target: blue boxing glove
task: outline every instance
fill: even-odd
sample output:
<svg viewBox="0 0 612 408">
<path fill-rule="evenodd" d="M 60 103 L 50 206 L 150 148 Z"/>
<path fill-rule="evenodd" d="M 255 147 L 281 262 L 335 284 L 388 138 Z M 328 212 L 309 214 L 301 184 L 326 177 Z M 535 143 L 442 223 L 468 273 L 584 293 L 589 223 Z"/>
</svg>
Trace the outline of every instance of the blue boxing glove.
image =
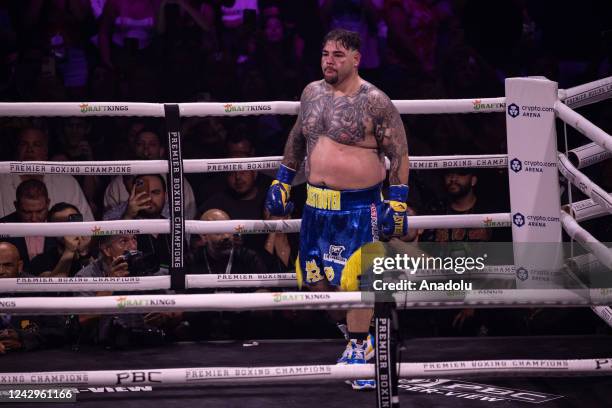
<svg viewBox="0 0 612 408">
<path fill-rule="evenodd" d="M 383 209 L 381 220 L 381 234 L 383 238 L 389 238 L 393 236 L 403 236 L 407 234 L 408 227 L 407 210 L 407 206 L 406 202 L 409 189 L 407 185 L 391 185 L 389 188 L 389 200 L 385 202 L 385 206 Z"/>
<path fill-rule="evenodd" d="M 274 216 L 284 216 L 291 213 L 293 209 L 293 203 L 289 201 L 290 192 L 291 188 L 291 184 L 295 176 L 296 171 L 281 164 L 274 180 L 268 190 L 265 202 L 265 208 Z"/>
</svg>

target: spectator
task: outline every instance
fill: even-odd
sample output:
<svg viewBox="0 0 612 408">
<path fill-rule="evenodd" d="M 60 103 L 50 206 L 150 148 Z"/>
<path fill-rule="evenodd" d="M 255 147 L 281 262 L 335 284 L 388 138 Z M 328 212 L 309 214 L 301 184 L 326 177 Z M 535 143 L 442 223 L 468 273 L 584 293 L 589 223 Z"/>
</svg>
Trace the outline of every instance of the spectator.
<svg viewBox="0 0 612 408">
<path fill-rule="evenodd" d="M 156 56 L 154 42 L 156 38 L 156 18 L 160 3 L 156 0 L 134 0 L 130 1 L 116 0 L 108 0 L 105 4 L 99 27 L 99 40 L 100 58 L 103 65 L 108 71 L 120 96 L 124 98 L 137 99 L 149 99 L 156 96 L 158 88 Z"/>
<path fill-rule="evenodd" d="M 18 185 L 23 181 L 31 179 L 40 180 L 46 187 L 51 206 L 58 202 L 67 202 L 76 206 L 83 215 L 85 221 L 92 221 L 93 217 L 90 207 L 82 190 L 75 178 L 69 175 L 53 175 L 47 174 L 43 175 L 25 174 L 0 174 L 0 218 L 16 210 L 13 199 Z M 17 138 L 15 160 L 20 161 L 48 161 L 48 148 L 49 138 L 46 130 L 36 125 L 27 125 L 19 131 Z"/>
<path fill-rule="evenodd" d="M 47 346 L 56 345 L 61 345 L 65 339 L 64 320 L 62 316 L 27 316 L 23 315 L 15 316 L 4 314 L 0 316 L 0 354 L 4 354 L 10 351 L 24 350 L 28 351 Z M 24 263 L 20 257 L 18 249 L 12 244 L 7 242 L 0 242 L 0 279 L 24 277 L 23 267 Z"/>
<path fill-rule="evenodd" d="M 72 117 L 64 119 L 62 129 L 59 135 L 60 147 L 50 159 L 54 161 L 95 161 L 93 149 L 89 139 L 92 128 L 91 124 L 86 119 L 77 117 Z M 99 176 L 95 175 L 84 176 L 80 175 L 75 177 L 79 183 L 94 213 L 97 213 L 96 198 L 96 194 L 100 186 L 101 180 Z"/>
<path fill-rule="evenodd" d="M 167 312 L 154 312 L 146 314 L 124 314 L 115 316 L 109 315 L 79 315 L 79 322 L 83 330 L 82 335 L 99 343 L 112 347 L 121 348 L 133 346 L 159 345 L 165 341 L 167 333 L 179 327 L 182 314 Z M 77 273 L 76 277 L 108 277 L 149 276 L 164 273 L 156 268 L 153 262 L 149 262 L 139 251 L 137 238 L 133 235 L 101 236 L 99 244 L 100 255 L 96 260 Z M 114 294 L 110 292 L 81 292 L 78 296 L 107 296 Z"/>
<path fill-rule="evenodd" d="M 155 160 L 166 159 L 166 150 L 157 130 L 149 127 L 144 127 L 136 134 L 134 146 L 133 157 L 138 160 Z M 128 191 L 131 191 L 134 178 L 133 176 L 126 175 L 114 177 L 106 189 L 104 196 L 104 204 L 105 208 L 113 207 L 123 202 L 128 201 L 130 195 Z M 184 178 L 183 189 L 183 196 L 184 202 L 185 218 L 190 219 L 194 219 L 196 215 L 196 205 L 193 190 L 188 181 Z M 160 175 L 166 184 L 166 174 Z"/>
<path fill-rule="evenodd" d="M 166 186 L 164 178 L 160 175 L 140 175 L 135 178 L 128 201 L 119 204 L 109 209 L 104 215 L 104 220 L 115 220 L 122 219 L 126 220 L 143 219 L 153 219 L 168 218 L 169 214 L 168 208 L 166 204 Z M 170 239 L 168 234 L 140 234 L 137 239 L 139 248 L 146 254 L 156 258 L 158 262 L 158 266 L 167 268 L 170 263 Z"/>
<path fill-rule="evenodd" d="M 210 209 L 222 209 L 229 215 L 231 219 L 239 219 L 260 220 L 264 218 L 263 205 L 268 187 L 270 183 L 269 179 L 259 176 L 257 171 L 249 170 L 247 171 L 236 171 L 226 173 L 226 189 L 223 191 L 214 195 L 204 202 L 201 208 L 201 212 L 203 213 Z M 260 253 L 263 251 L 264 244 L 266 237 L 260 234 L 252 234 L 243 238 L 244 245 L 251 249 Z"/>
<path fill-rule="evenodd" d="M 478 182 L 478 177 L 473 169 L 464 168 L 462 169 L 448 169 L 444 176 L 444 183 L 447 195 L 447 199 L 442 210 L 442 214 L 483 214 L 493 212 L 487 206 L 485 199 L 478 199 L 475 188 Z M 441 242 L 470 241 L 468 242 L 486 241 L 490 241 L 492 236 L 492 230 L 488 228 L 446 228 L 446 229 L 435 229 L 435 242 Z"/>
<path fill-rule="evenodd" d="M 0 219 L 1 223 L 15 223 L 46 222 L 48 214 L 49 201 L 47 190 L 44 184 L 40 180 L 31 179 L 23 182 L 17 187 L 15 205 L 16 211 Z M 27 236 L 25 237 L 19 237 L 5 238 L 4 241 L 10 242 L 17 247 L 20 257 L 24 263 L 24 269 L 29 271 L 30 261 L 35 257 L 56 244 L 53 238 L 41 236 Z"/>
<path fill-rule="evenodd" d="M 213 274 L 243 273 L 265 273 L 267 270 L 265 265 L 259 254 L 247 248 L 235 245 L 236 241 L 229 232 L 224 234 L 212 234 L 200 235 L 205 245 L 194 252 L 193 273 Z M 223 221 L 230 220 L 229 214 L 219 209 L 209 209 L 199 218 L 203 221 Z"/>
<path fill-rule="evenodd" d="M 57 238 L 57 244 L 52 247 L 48 247 L 43 253 L 38 255 L 32 259 L 29 271 L 32 275 L 54 277 L 62 277 L 73 276 L 81 269 L 92 261 L 93 257 L 91 249 L 91 237 L 87 236 L 66 236 Z M 48 217 L 48 222 L 77 222 L 82 221 L 82 216 L 76 207 L 67 203 L 58 203 L 49 210 Z"/>
</svg>

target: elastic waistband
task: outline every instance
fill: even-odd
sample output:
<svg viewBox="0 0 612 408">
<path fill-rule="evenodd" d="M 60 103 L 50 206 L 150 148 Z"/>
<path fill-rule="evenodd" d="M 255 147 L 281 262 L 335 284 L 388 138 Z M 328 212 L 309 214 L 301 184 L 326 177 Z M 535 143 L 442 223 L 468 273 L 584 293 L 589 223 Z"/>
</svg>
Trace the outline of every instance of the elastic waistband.
<svg viewBox="0 0 612 408">
<path fill-rule="evenodd" d="M 349 210 L 359 208 L 368 207 L 372 204 L 376 204 L 382 202 L 382 184 L 378 184 L 370 188 L 354 190 L 336 190 L 307 184 L 307 196 L 306 205 L 314 208 L 326 210 L 337 211 Z"/>
</svg>

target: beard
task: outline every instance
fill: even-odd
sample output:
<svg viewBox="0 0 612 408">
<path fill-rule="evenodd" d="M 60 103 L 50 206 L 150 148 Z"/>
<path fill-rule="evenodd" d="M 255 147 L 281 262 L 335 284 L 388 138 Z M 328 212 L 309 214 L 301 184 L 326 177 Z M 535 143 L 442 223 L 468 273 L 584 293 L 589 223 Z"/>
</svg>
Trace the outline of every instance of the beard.
<svg viewBox="0 0 612 408">
<path fill-rule="evenodd" d="M 333 71 L 333 72 L 330 76 L 326 75 L 325 70 L 323 71 L 323 75 L 325 82 L 332 85 L 337 83 L 338 81 L 338 73 L 337 71 Z"/>
<path fill-rule="evenodd" d="M 451 198 L 460 198 L 464 197 L 470 193 L 472 189 L 472 186 L 468 184 L 467 185 L 463 185 L 455 183 L 451 183 L 451 184 L 447 186 L 447 192 Z M 450 187 L 454 185 L 454 186 L 459 187 L 451 191 Z"/>
</svg>

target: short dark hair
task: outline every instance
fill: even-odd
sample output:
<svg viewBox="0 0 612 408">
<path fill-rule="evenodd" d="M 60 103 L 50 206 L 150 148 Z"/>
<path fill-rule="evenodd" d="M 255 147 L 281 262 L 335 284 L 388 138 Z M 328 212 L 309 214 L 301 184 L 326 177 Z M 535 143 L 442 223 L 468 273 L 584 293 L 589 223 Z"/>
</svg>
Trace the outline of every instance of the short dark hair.
<svg viewBox="0 0 612 408">
<path fill-rule="evenodd" d="M 24 198 L 31 199 L 37 199 L 41 197 L 48 199 L 48 192 L 46 186 L 42 181 L 35 179 L 31 179 L 21 182 L 16 190 L 16 201 L 19 202 Z"/>
<path fill-rule="evenodd" d="M 359 33 L 343 29 L 334 29 L 326 34 L 323 40 L 322 46 L 324 47 L 327 42 L 332 41 L 338 42 L 347 49 L 359 51 L 361 44 L 361 39 Z"/>
<path fill-rule="evenodd" d="M 48 216 L 48 221 L 51 221 L 53 217 L 56 213 L 58 213 L 67 209 L 73 209 L 77 214 L 81 214 L 80 210 L 74 205 L 66 202 L 60 202 L 55 204 L 49 209 Z"/>
</svg>

